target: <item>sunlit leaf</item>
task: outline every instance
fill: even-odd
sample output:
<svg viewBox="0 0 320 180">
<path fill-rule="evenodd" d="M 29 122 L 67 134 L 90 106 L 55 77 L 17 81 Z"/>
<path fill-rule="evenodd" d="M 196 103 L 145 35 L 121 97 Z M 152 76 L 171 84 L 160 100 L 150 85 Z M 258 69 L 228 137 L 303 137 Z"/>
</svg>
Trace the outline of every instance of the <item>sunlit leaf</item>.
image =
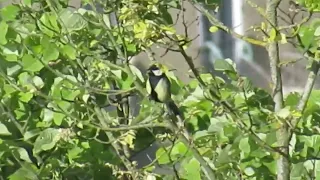
<svg viewBox="0 0 320 180">
<path fill-rule="evenodd" d="M 27 151 L 23 148 L 18 148 L 17 150 L 21 159 L 27 162 L 32 163 L 32 162 Z"/>
<path fill-rule="evenodd" d="M 38 21 L 38 25 L 41 31 L 50 37 L 51 37 L 55 34 L 60 32 L 60 29 L 58 25 L 57 18 L 54 14 L 55 13 L 45 12 L 47 13 L 43 13 L 41 17 Z"/>
<path fill-rule="evenodd" d="M 0 14 L 2 20 L 7 21 L 11 21 L 15 19 L 18 14 L 20 10 L 17 6 L 13 5 L 9 5 L 1 9 Z"/>
<path fill-rule="evenodd" d="M 23 69 L 27 71 L 37 72 L 41 70 L 44 66 L 43 65 L 39 60 L 35 58 L 31 55 L 29 54 L 27 54 L 23 56 L 22 61 Z"/>
<path fill-rule="evenodd" d="M 1 21 L 3 22 L 0 22 L 0 27 L 1 31 L 0 36 L 0 43 L 1 45 L 5 45 L 7 42 L 6 36 L 8 29 L 9 26 L 7 25 L 5 21 Z"/>
<path fill-rule="evenodd" d="M 60 140 L 60 133 L 61 133 L 60 129 L 48 128 L 41 132 L 37 138 L 36 139 L 34 144 L 33 153 L 36 154 L 37 154 L 43 151 L 47 151 L 55 147 L 56 143 Z"/>
<path fill-rule="evenodd" d="M 24 136 L 24 140 L 26 141 L 30 139 L 31 138 L 35 137 L 36 136 L 40 134 L 38 133 L 42 132 L 38 129 L 33 129 L 35 130 L 32 130 L 25 132 Z"/>
<path fill-rule="evenodd" d="M 84 28 L 87 24 L 87 23 L 79 13 L 73 12 L 69 9 L 64 9 L 59 12 L 59 15 L 61 19 L 63 24 L 62 25 L 63 28 L 66 28 L 66 31 L 70 33 L 72 31 L 80 30 L 80 29 Z"/>
<path fill-rule="evenodd" d="M 66 116 L 66 115 L 61 113 L 55 112 L 53 114 L 53 120 L 56 125 L 60 126 L 63 120 Z"/>
<path fill-rule="evenodd" d="M 213 33 L 217 32 L 219 29 L 217 26 L 211 26 L 209 29 L 210 32 Z"/>
<path fill-rule="evenodd" d="M 196 159 L 192 158 L 185 166 L 184 164 L 184 168 L 186 172 L 186 176 L 188 180 L 200 180 L 202 179 L 200 174 L 201 170 L 200 168 L 200 164 Z"/>
<path fill-rule="evenodd" d="M 0 135 L 7 135 L 5 136 L 11 135 L 11 133 L 4 124 L 0 123 Z"/>
<path fill-rule="evenodd" d="M 76 49 L 71 46 L 67 44 L 68 45 L 64 45 L 62 49 L 62 51 L 68 58 L 72 60 L 76 59 L 76 54 L 77 56 Z"/>
<path fill-rule="evenodd" d="M 165 149 L 161 148 L 159 148 L 156 152 L 156 157 L 159 164 L 166 164 L 170 162 L 170 158 L 169 155 Z"/>
<path fill-rule="evenodd" d="M 32 164 L 22 163 L 23 164 L 22 167 L 17 170 L 12 174 L 10 175 L 8 179 L 11 180 L 33 180 L 38 179 L 38 174 L 37 174 L 39 170 L 38 170 L 36 166 Z"/>
</svg>

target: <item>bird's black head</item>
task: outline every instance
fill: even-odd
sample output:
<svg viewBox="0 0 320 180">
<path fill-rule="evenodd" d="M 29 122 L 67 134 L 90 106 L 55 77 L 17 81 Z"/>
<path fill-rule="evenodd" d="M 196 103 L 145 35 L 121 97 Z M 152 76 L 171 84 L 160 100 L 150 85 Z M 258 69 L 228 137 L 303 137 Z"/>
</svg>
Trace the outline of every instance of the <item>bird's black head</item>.
<svg viewBox="0 0 320 180">
<path fill-rule="evenodd" d="M 148 69 L 150 71 L 155 70 L 159 70 L 159 67 L 155 64 L 151 65 Z"/>
</svg>

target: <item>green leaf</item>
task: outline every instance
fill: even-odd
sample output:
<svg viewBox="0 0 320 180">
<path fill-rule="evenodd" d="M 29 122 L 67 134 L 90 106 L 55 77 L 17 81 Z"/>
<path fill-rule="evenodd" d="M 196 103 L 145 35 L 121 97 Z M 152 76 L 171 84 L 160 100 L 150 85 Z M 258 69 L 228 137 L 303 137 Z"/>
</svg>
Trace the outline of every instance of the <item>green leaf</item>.
<svg viewBox="0 0 320 180">
<path fill-rule="evenodd" d="M 6 21 L 10 21 L 15 20 L 16 16 L 18 15 L 20 10 L 17 6 L 13 5 L 9 5 L 1 9 L 0 16 L 2 20 Z"/>
<path fill-rule="evenodd" d="M 39 37 L 34 35 L 30 35 L 28 36 L 24 39 L 24 44 L 28 47 L 29 47 L 33 54 L 36 55 L 40 55 L 41 52 L 42 54 L 42 50 L 46 47 L 43 47 L 43 44 L 47 44 L 43 42 L 44 40 L 49 41 L 45 39 L 49 39 L 48 38 L 47 36 Z"/>
<path fill-rule="evenodd" d="M 111 28 L 109 14 L 103 14 L 103 21 L 105 25 L 109 28 Z"/>
<path fill-rule="evenodd" d="M 223 164 L 224 164 L 228 163 L 232 161 L 231 153 L 232 149 L 231 150 L 232 146 L 230 145 L 226 145 L 226 146 L 221 152 L 217 158 L 217 161 L 218 165 Z"/>
<path fill-rule="evenodd" d="M 201 140 L 201 139 L 212 135 L 207 132 L 209 131 L 204 130 L 202 131 L 198 131 L 194 134 L 193 138 L 195 139 L 193 140 Z"/>
<path fill-rule="evenodd" d="M 42 79 L 38 76 L 34 76 L 33 78 L 33 82 L 34 86 L 38 88 L 39 89 L 41 89 L 44 85 L 44 83 Z"/>
<path fill-rule="evenodd" d="M 26 102 L 27 103 L 32 99 L 33 95 L 33 93 L 29 92 L 19 92 L 18 96 L 19 94 L 19 100 L 23 101 L 21 102 Z"/>
<path fill-rule="evenodd" d="M 111 71 L 118 79 L 122 80 L 122 74 L 123 74 L 121 70 L 111 70 Z"/>
<path fill-rule="evenodd" d="M 27 151 L 23 148 L 18 148 L 17 150 L 19 154 L 20 158 L 21 159 L 27 162 L 32 163 L 32 162 Z"/>
<path fill-rule="evenodd" d="M 320 102 L 320 90 L 313 90 L 310 95 L 306 108 L 304 112 L 303 116 L 306 117 L 311 114 L 319 110 L 319 107 L 318 102 Z"/>
<path fill-rule="evenodd" d="M 85 94 L 82 96 L 82 100 L 86 103 L 88 103 L 89 97 L 90 99 L 90 94 Z"/>
<path fill-rule="evenodd" d="M 28 7 L 32 7 L 32 0 L 23 0 L 23 4 L 27 6 Z"/>
<path fill-rule="evenodd" d="M 44 60 L 47 64 L 49 61 L 58 60 L 59 54 L 59 52 L 56 45 L 54 43 L 48 42 L 48 43 L 44 45 L 43 58 L 43 62 Z"/>
<path fill-rule="evenodd" d="M 76 59 L 76 55 L 77 55 L 76 49 L 75 49 L 71 46 L 67 44 L 68 45 L 64 45 L 62 49 L 63 54 L 66 55 L 69 59 L 74 60 Z"/>
<path fill-rule="evenodd" d="M 130 66 L 129 64 L 130 69 L 135 76 L 139 78 L 139 80 L 143 83 L 145 81 L 143 76 L 140 70 L 135 66 L 130 64 Z"/>
<path fill-rule="evenodd" d="M 80 155 L 83 151 L 83 149 L 79 147 L 74 147 L 73 149 L 69 150 L 68 151 L 67 155 L 69 159 L 70 162 L 72 162 L 72 160 L 77 159 L 79 157 L 79 153 Z"/>
<path fill-rule="evenodd" d="M 1 21 L 3 22 L 0 22 L 0 27 L 1 31 L 0 36 L 0 44 L 3 45 L 7 44 L 8 40 L 7 42 L 6 36 L 8 29 L 9 26 L 8 25 L 5 21 Z"/>
<path fill-rule="evenodd" d="M 214 65 L 214 69 L 218 71 L 225 71 L 236 72 L 235 65 L 235 63 L 230 59 L 217 59 L 216 61 L 215 59 Z"/>
<path fill-rule="evenodd" d="M 276 115 L 284 119 L 285 119 L 291 114 L 290 109 L 289 107 L 286 107 L 282 109 L 277 112 L 276 111 Z"/>
<path fill-rule="evenodd" d="M 285 106 L 289 106 L 293 109 L 292 110 L 297 106 L 300 99 L 300 94 L 296 92 L 292 92 L 286 97 L 285 102 Z"/>
<path fill-rule="evenodd" d="M 304 173 L 305 175 L 305 168 L 303 163 L 298 163 L 296 164 L 292 164 L 292 169 L 290 175 L 290 179 L 299 180 L 297 179 L 302 179 L 301 177 Z"/>
<path fill-rule="evenodd" d="M 45 108 L 42 110 L 43 121 L 45 121 L 49 122 L 53 120 L 53 114 L 54 112 L 49 109 Z"/>
<path fill-rule="evenodd" d="M 210 32 L 213 33 L 217 32 L 219 29 L 217 26 L 211 26 L 209 29 Z"/>
<path fill-rule="evenodd" d="M 31 92 L 34 92 L 36 90 L 34 86 L 32 85 L 33 83 L 33 78 L 26 72 L 21 73 L 18 77 L 19 81 L 19 83 L 22 87 L 27 88 L 25 89 Z"/>
<path fill-rule="evenodd" d="M 281 44 L 285 44 L 289 41 L 287 41 L 287 37 L 286 34 L 282 33 L 280 33 L 281 40 L 280 42 Z"/>
<path fill-rule="evenodd" d="M 255 173 L 254 169 L 251 167 L 247 167 L 246 169 L 245 167 L 244 173 L 248 176 L 253 176 Z"/>
<path fill-rule="evenodd" d="M 9 54 L 5 55 L 5 60 L 8 61 L 14 62 L 18 60 L 17 55 L 12 54 Z"/>
<path fill-rule="evenodd" d="M 169 25 L 173 24 L 173 20 L 171 14 L 169 13 L 167 8 L 161 8 L 160 10 L 160 14 L 162 14 L 162 16 L 166 23 L 164 24 Z"/>
<path fill-rule="evenodd" d="M 90 147 L 90 146 L 89 142 L 81 142 L 81 146 L 86 149 L 89 149 Z"/>
<path fill-rule="evenodd" d="M 156 151 L 156 157 L 159 164 L 168 164 L 170 162 L 170 158 L 167 152 L 162 147 L 160 148 Z"/>
<path fill-rule="evenodd" d="M 25 132 L 24 137 L 23 136 L 24 141 L 26 141 L 38 135 L 39 135 L 40 131 L 41 133 L 40 129 L 36 129 L 32 130 Z"/>
<path fill-rule="evenodd" d="M 125 79 L 120 80 L 121 85 L 121 89 L 125 90 L 130 89 L 132 84 L 133 84 L 134 80 L 135 79 L 131 76 L 129 76 Z"/>
<path fill-rule="evenodd" d="M 184 168 L 186 172 L 186 179 L 191 180 L 199 180 L 203 179 L 201 177 L 200 171 L 201 173 L 200 164 L 195 158 L 192 158 L 185 166 L 184 164 Z"/>
<path fill-rule="evenodd" d="M 307 151 L 311 149 L 314 149 L 314 152 L 318 152 L 318 150 L 320 147 L 320 135 L 305 136 L 301 135 L 297 137 L 299 143 L 304 143 L 304 149 Z M 309 153 L 311 153 L 310 151 Z M 317 156 L 317 153 L 316 154 Z"/>
<path fill-rule="evenodd" d="M 56 125 L 60 126 L 62 122 L 66 115 L 61 113 L 55 112 L 53 114 L 53 120 Z"/>
<path fill-rule="evenodd" d="M 314 39 L 314 35 L 315 29 L 311 28 L 310 28 L 307 26 L 302 26 L 299 30 L 299 34 L 301 38 L 302 42 L 305 47 L 309 47 L 311 44 L 315 43 Z"/>
<path fill-rule="evenodd" d="M 239 143 L 239 148 L 242 152 L 246 153 L 250 153 L 251 149 L 250 150 L 249 138 L 247 137 L 243 138 L 242 138 Z"/>
<path fill-rule="evenodd" d="M 183 156 L 186 155 L 187 151 L 188 153 L 188 149 L 187 145 L 186 147 L 184 143 L 180 142 L 177 143 L 173 146 L 171 150 L 171 154 L 170 154 L 172 159 L 178 158 Z"/>
<path fill-rule="evenodd" d="M 9 131 L 5 125 L 1 123 L 0 124 L 0 135 L 2 135 L 6 136 L 11 135 L 11 131 L 10 133 Z"/>
<path fill-rule="evenodd" d="M 43 151 L 47 151 L 55 147 L 56 143 L 60 140 L 60 129 L 48 128 L 41 132 L 35 141 L 33 151 L 34 154 L 37 154 Z"/>
<path fill-rule="evenodd" d="M 22 59 L 22 65 L 24 70 L 33 72 L 37 72 L 41 70 L 44 66 L 43 65 L 39 60 L 34 58 L 33 56 L 29 54 L 25 54 Z"/>
<path fill-rule="evenodd" d="M 2 47 L 3 51 L 3 53 L 5 56 L 7 61 L 17 61 L 17 57 L 15 56 L 19 56 L 19 50 L 20 48 L 18 44 L 8 43 L 7 43 L 5 47 Z"/>
<path fill-rule="evenodd" d="M 8 179 L 11 180 L 35 180 L 39 179 L 37 174 L 39 170 L 38 170 L 36 166 L 32 164 L 22 163 L 22 167 L 17 170 L 12 174 L 10 175 Z"/>
<path fill-rule="evenodd" d="M 8 76 L 12 76 L 18 74 L 20 72 L 21 66 L 17 64 L 7 67 L 7 74 Z"/>
<path fill-rule="evenodd" d="M 315 36 L 320 36 L 320 27 L 317 27 L 314 33 Z"/>
<path fill-rule="evenodd" d="M 83 29 L 87 24 L 87 23 L 86 19 L 85 21 L 81 14 L 74 12 L 73 12 L 69 9 L 63 9 L 59 12 L 59 16 L 62 21 L 63 25 L 62 26 L 64 31 L 68 32 L 69 34 L 71 31 L 75 31 Z"/>
<path fill-rule="evenodd" d="M 273 174 L 276 174 L 277 170 L 277 162 L 275 161 L 263 161 L 262 164 L 267 167 L 269 171 Z"/>
<path fill-rule="evenodd" d="M 16 90 L 13 86 L 8 84 L 4 84 L 3 88 L 7 96 L 8 95 L 12 93 L 17 91 Z"/>
<path fill-rule="evenodd" d="M 60 30 L 57 22 L 57 18 L 54 13 L 50 12 L 46 12 L 44 13 L 43 13 L 38 23 L 38 26 L 39 28 L 42 32 L 50 37 L 53 37 L 53 35 L 60 32 Z"/>
<path fill-rule="evenodd" d="M 320 160 L 317 160 L 315 164 L 314 170 L 315 169 L 316 170 L 315 175 L 316 180 L 320 180 Z"/>
<path fill-rule="evenodd" d="M 274 42 L 275 41 L 277 37 L 277 33 L 276 29 L 272 28 L 270 32 L 269 39 L 268 38 L 269 42 Z"/>
</svg>

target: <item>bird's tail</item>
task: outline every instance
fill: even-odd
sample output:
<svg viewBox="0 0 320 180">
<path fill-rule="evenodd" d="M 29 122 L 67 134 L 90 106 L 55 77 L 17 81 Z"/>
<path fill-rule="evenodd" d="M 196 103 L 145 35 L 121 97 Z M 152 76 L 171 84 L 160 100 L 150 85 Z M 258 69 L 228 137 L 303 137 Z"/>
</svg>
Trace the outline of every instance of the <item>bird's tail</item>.
<svg viewBox="0 0 320 180">
<path fill-rule="evenodd" d="M 165 104 L 167 105 L 167 106 L 169 110 L 173 115 L 178 116 L 182 116 L 182 114 L 179 109 L 177 105 L 175 104 L 173 100 L 171 100 Z"/>
</svg>

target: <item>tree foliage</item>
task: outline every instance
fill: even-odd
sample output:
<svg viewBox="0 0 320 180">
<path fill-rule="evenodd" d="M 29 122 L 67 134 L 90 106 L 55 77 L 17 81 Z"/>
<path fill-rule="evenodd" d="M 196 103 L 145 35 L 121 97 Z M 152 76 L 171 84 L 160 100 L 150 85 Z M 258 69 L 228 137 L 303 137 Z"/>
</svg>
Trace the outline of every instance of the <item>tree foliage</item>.
<svg viewBox="0 0 320 180">
<path fill-rule="evenodd" d="M 229 59 L 217 59 L 214 64 L 215 71 L 223 72 L 228 80 L 200 71 L 194 67 L 193 60 L 185 50 L 194 38 L 188 36 L 188 24 L 183 17 L 184 33 L 178 33 L 175 28 L 176 20 L 168 11 L 174 9 L 184 14 L 184 2 L 176 0 L 147 0 L 143 1 L 127 0 L 94 1 L 82 0 L 82 6 L 91 6 L 90 10 L 83 8 L 76 9 L 69 8 L 66 0 L 54 1 L 49 0 L 43 1 L 24 0 L 20 3 L 3 7 L 0 12 L 0 113 L 0 179 L 24 179 L 29 180 L 44 179 L 116 179 L 123 177 L 158 179 L 275 179 L 279 168 L 276 162 L 281 155 L 290 159 L 290 178 L 295 179 L 320 179 L 319 162 L 320 139 L 319 132 L 319 91 L 311 91 L 319 66 L 319 34 L 320 22 L 316 19 L 309 23 L 312 13 L 318 9 L 318 3 L 314 1 L 299 1 L 300 5 L 294 4 L 297 10 L 293 13 L 307 13 L 308 17 L 297 23 L 293 16 L 288 15 L 288 26 L 270 27 L 267 21 L 255 28 L 265 36 L 260 39 L 254 39 L 237 34 L 210 15 L 206 8 L 216 8 L 219 1 L 188 1 L 206 15 L 213 24 L 209 31 L 222 30 L 248 42 L 263 46 L 274 42 L 291 43 L 308 59 L 310 74 L 304 94 L 291 93 L 284 98 L 284 106 L 278 111 L 274 110 L 273 96 L 265 91 L 254 87 L 248 79 L 239 75 L 235 64 Z M 188 131 L 187 135 L 183 134 L 176 125 L 174 119 L 162 106 L 149 100 L 144 89 L 145 75 L 131 63 L 132 57 L 144 51 L 153 59 L 151 48 L 154 44 L 181 54 L 188 64 L 194 77 L 187 85 L 178 79 L 168 70 L 168 75 L 172 84 L 172 96 L 183 114 L 185 124 L 182 128 Z M 156 159 L 150 164 L 138 170 L 131 157 L 154 141 L 163 145 L 156 151 Z M 277 133 L 282 124 L 288 124 L 293 134 L 289 137 L 288 156 L 279 150 Z M 172 174 L 161 175 L 153 172 L 156 164 L 174 169 Z M 134 115 L 130 106 L 131 96 L 139 96 L 140 111 Z M 257 12 L 264 17 L 261 9 L 257 8 Z M 288 65 L 283 63 L 278 66 Z"/>
</svg>

